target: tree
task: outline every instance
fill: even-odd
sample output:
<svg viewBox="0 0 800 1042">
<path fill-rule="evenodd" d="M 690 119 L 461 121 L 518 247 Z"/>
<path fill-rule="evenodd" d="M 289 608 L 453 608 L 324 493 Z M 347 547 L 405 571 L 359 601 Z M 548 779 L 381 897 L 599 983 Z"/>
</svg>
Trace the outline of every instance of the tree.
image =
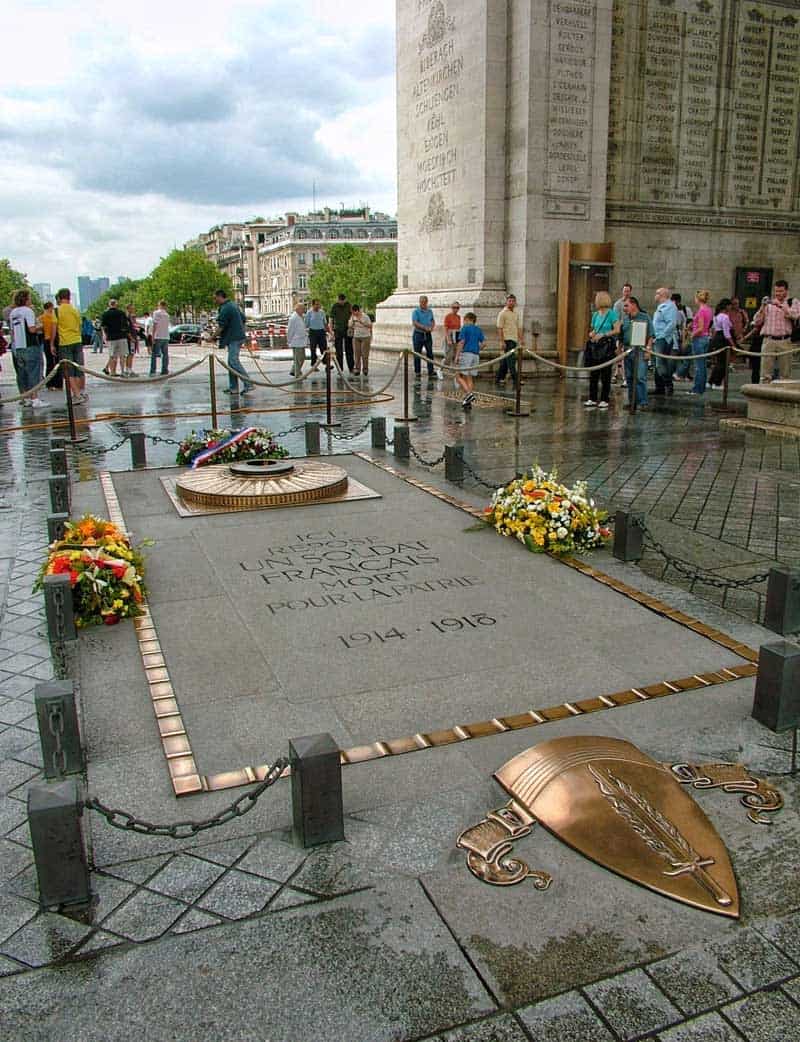
<svg viewBox="0 0 800 1042">
<path fill-rule="evenodd" d="M 395 251 L 387 249 L 373 252 L 351 244 L 341 244 L 330 248 L 325 259 L 316 263 L 309 280 L 309 295 L 320 300 L 325 309 L 329 310 L 339 293 L 344 293 L 350 301 L 358 303 L 368 312 L 373 313 L 377 304 L 388 297 L 395 290 L 397 279 L 397 256 Z"/>
<path fill-rule="evenodd" d="M 162 298 L 166 299 L 171 310 L 184 314 L 189 311 L 194 319 L 198 311 L 209 311 L 214 305 L 213 295 L 216 289 L 222 288 L 233 297 L 233 285 L 228 275 L 222 272 L 199 251 L 191 248 L 180 249 L 174 249 L 153 271 L 146 281 L 154 293 L 153 303 Z"/>
<path fill-rule="evenodd" d="M 38 310 L 42 305 L 41 299 L 31 288 L 26 275 L 12 268 L 8 259 L 0 259 L 0 308 L 12 303 L 13 294 L 20 289 L 29 289 L 31 294 L 33 308 Z"/>
</svg>

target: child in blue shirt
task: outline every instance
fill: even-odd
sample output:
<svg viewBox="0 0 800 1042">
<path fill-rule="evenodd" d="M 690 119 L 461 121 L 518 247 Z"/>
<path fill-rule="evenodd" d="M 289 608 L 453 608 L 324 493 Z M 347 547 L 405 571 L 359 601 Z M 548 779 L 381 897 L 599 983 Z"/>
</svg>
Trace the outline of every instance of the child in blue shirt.
<svg viewBox="0 0 800 1042">
<path fill-rule="evenodd" d="M 471 408 L 475 395 L 473 389 L 473 375 L 477 370 L 480 346 L 486 340 L 483 331 L 476 323 L 478 318 L 475 313 L 469 312 L 464 315 L 463 325 L 456 335 L 456 364 L 459 368 L 456 378 L 459 385 L 466 394 L 462 402 L 462 407 L 467 410 Z"/>
</svg>

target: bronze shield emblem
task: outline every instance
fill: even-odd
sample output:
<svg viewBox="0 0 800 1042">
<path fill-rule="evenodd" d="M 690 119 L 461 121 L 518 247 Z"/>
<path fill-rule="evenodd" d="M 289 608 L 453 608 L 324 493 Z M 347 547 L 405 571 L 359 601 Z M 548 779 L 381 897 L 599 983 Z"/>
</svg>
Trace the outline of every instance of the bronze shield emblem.
<svg viewBox="0 0 800 1042">
<path fill-rule="evenodd" d="M 706 815 L 663 765 L 659 764 L 628 742 L 606 737 L 575 736 L 551 739 L 517 755 L 496 772 L 495 777 L 513 798 L 509 807 L 526 812 L 567 844 L 599 864 L 638 884 L 697 908 L 732 917 L 739 917 L 738 887 L 725 845 Z"/>
</svg>

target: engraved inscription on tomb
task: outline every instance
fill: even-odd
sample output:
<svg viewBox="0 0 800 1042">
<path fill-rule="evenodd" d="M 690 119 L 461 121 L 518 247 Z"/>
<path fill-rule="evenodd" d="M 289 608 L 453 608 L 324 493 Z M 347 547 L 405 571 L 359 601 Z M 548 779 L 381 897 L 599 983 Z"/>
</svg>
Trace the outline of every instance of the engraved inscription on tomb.
<svg viewBox="0 0 800 1042">
<path fill-rule="evenodd" d="M 569 205 L 570 196 L 588 197 L 591 191 L 591 149 L 594 70 L 596 5 L 588 0 L 550 0 L 549 41 L 550 63 L 548 97 L 546 188 L 549 195 L 565 199 L 546 206 L 551 214 L 585 215 L 585 207 Z"/>
<path fill-rule="evenodd" d="M 795 195 L 798 143 L 797 114 L 800 103 L 800 14 L 776 4 L 746 3 L 739 7 L 736 29 L 732 92 L 730 144 L 724 187 L 724 205 L 732 207 L 768 209 L 779 212 L 794 211 L 798 205 Z"/>
</svg>

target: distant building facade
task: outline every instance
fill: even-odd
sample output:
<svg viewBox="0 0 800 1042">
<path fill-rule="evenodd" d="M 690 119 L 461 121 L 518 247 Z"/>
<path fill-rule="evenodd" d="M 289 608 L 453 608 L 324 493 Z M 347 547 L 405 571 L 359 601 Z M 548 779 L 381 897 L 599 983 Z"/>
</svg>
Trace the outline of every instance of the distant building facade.
<svg viewBox="0 0 800 1042">
<path fill-rule="evenodd" d="M 291 212 L 280 218 L 217 225 L 184 245 L 188 248 L 198 249 L 221 270 L 228 274 L 235 288 L 237 299 L 244 304 L 246 313 L 253 317 L 290 315 L 298 300 L 307 299 L 308 281 L 314 264 L 323 259 L 331 245 L 349 243 L 373 251 L 380 249 L 397 249 L 397 220 L 382 213 L 375 213 L 366 208 L 334 210 L 328 208 L 305 215 Z"/>
<path fill-rule="evenodd" d="M 287 212 L 285 226 L 273 232 L 266 243 L 258 248 L 259 279 L 263 314 L 271 315 L 289 315 L 297 302 L 308 298 L 308 282 L 315 264 L 324 259 L 331 246 L 347 243 L 372 251 L 397 248 L 397 220 L 382 213 L 372 212 L 366 207 L 362 209 L 336 211 L 326 208 L 319 212 L 302 215 Z"/>
<path fill-rule="evenodd" d="M 34 291 L 39 297 L 43 303 L 54 302 L 55 299 L 52 290 L 51 284 L 42 282 L 43 283 L 34 283 L 32 287 Z"/>
<path fill-rule="evenodd" d="M 104 277 L 92 278 L 88 276 L 78 276 L 78 291 L 80 306 L 80 310 L 86 310 L 93 302 L 110 288 L 110 281 L 108 277 Z"/>
</svg>

